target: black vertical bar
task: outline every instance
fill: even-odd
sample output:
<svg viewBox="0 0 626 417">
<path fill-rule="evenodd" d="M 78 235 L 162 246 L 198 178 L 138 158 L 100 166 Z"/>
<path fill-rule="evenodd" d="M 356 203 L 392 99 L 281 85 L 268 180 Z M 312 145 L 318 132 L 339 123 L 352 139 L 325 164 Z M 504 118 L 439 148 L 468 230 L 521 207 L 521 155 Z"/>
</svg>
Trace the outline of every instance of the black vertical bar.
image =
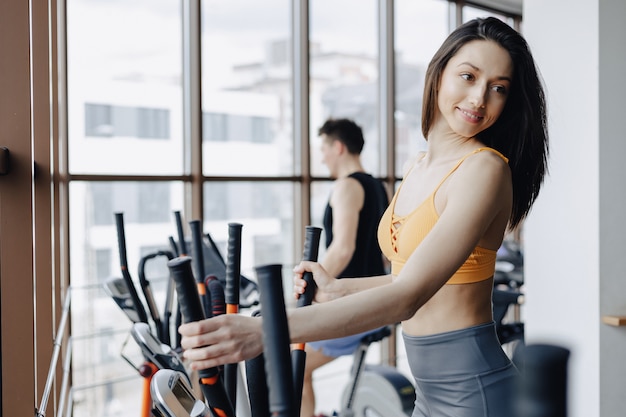
<svg viewBox="0 0 626 417">
<path fill-rule="evenodd" d="M 306 357 L 305 344 L 297 344 L 293 346 L 291 355 L 292 363 L 294 390 L 294 401 L 296 410 L 300 410 L 301 405 L 303 384 L 306 361 Z M 305 237 L 303 255 L 303 261 L 317 261 L 319 249 L 319 243 L 322 229 L 314 226 L 307 226 L 305 230 Z M 314 298 L 316 285 L 311 272 L 307 272 L 303 275 L 303 279 L 308 283 L 304 293 L 300 296 L 297 303 L 297 307 L 309 306 Z"/>
<path fill-rule="evenodd" d="M 266 377 L 265 362 L 265 358 L 263 352 L 256 357 L 245 361 L 246 375 L 248 390 L 248 394 L 251 410 L 251 417 L 270 417 L 269 404 L 268 389 Z M 257 310 L 252 313 L 252 316 L 260 316 L 260 311 Z"/>
<path fill-rule="evenodd" d="M 179 257 L 169 261 L 168 266 L 176 285 L 178 299 L 185 322 L 192 322 L 204 319 L 200 298 L 197 292 L 197 287 L 193 276 L 190 257 Z M 214 367 L 197 371 L 200 378 L 200 387 L 206 399 L 209 406 L 214 414 L 221 417 L 234 417 L 234 410 L 227 395 L 220 377 L 218 368 Z"/>
<path fill-rule="evenodd" d="M 127 254 L 126 247 L 123 213 L 115 213 L 116 224 L 118 237 L 118 245 L 121 270 L 123 278 L 126 284 L 140 321 L 143 322 L 148 323 L 147 314 L 141 301 L 140 300 L 134 284 L 128 270 Z"/>
<path fill-rule="evenodd" d="M 174 213 L 178 237 L 179 241 L 178 246 L 179 244 L 178 256 L 186 256 L 189 254 L 186 243 L 184 234 L 183 227 L 182 217 L 180 211 L 175 211 Z"/>
<path fill-rule="evenodd" d="M 271 415 L 275 417 L 293 417 L 297 414 L 294 411 L 292 373 L 290 355 L 290 339 L 284 299 L 281 269 L 282 265 L 264 265 L 256 268 L 257 279 L 259 283 L 263 334 L 266 375 L 269 394 L 269 403 Z"/>
<path fill-rule="evenodd" d="M 225 279 L 225 296 L 226 310 L 227 314 L 238 314 L 239 310 L 240 281 L 241 245 L 242 225 L 238 223 L 229 223 L 228 232 L 228 240 Z M 224 365 L 224 381 L 227 393 L 228 393 L 232 403 L 236 407 L 238 363 Z"/>
<path fill-rule="evenodd" d="M 204 278 L 205 272 L 204 262 L 203 239 L 202 226 L 200 220 L 191 220 L 189 224 L 191 231 L 192 255 L 193 253 L 192 260 L 195 271 L 194 275 L 198 292 L 202 303 L 204 315 L 206 318 L 211 317 L 211 313 L 210 300 L 207 293 L 207 289 Z"/>
</svg>

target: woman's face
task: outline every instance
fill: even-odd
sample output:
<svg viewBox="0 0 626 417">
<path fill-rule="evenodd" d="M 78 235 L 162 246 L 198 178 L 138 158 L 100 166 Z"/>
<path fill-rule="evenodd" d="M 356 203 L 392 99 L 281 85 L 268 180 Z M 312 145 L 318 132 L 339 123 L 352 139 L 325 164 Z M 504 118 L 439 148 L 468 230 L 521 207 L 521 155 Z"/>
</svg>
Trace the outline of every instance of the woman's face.
<svg viewBox="0 0 626 417">
<path fill-rule="evenodd" d="M 513 76 L 513 63 L 507 51 L 495 42 L 483 40 L 475 40 L 467 43 L 449 60 L 442 74 L 439 86 L 437 101 L 439 111 L 436 120 L 436 126 L 444 129 L 448 128 L 462 137 L 473 137 L 494 124 L 502 112 L 504 108 Z"/>
</svg>

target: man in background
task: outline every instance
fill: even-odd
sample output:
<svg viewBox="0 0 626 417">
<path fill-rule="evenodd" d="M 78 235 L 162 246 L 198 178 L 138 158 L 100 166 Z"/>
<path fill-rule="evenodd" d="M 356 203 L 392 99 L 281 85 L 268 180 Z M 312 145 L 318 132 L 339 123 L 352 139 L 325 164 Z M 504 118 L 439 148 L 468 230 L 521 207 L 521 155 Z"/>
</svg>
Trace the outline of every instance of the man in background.
<svg viewBox="0 0 626 417">
<path fill-rule="evenodd" d="M 318 133 L 322 140 L 321 150 L 323 162 L 329 170 L 331 178 L 335 179 L 324 215 L 323 223 L 326 239 L 326 251 L 321 264 L 331 275 L 341 278 L 361 277 L 383 275 L 387 273 L 377 239 L 377 230 L 379 221 L 388 204 L 388 197 L 382 182 L 364 171 L 360 157 L 364 144 L 362 129 L 353 121 L 346 119 L 329 119 L 320 128 Z M 315 397 L 312 378 L 313 371 L 341 356 L 352 354 L 358 346 L 360 340 L 366 333 L 348 337 L 308 343 L 302 396 L 301 417 L 313 417 L 315 410 Z"/>
</svg>

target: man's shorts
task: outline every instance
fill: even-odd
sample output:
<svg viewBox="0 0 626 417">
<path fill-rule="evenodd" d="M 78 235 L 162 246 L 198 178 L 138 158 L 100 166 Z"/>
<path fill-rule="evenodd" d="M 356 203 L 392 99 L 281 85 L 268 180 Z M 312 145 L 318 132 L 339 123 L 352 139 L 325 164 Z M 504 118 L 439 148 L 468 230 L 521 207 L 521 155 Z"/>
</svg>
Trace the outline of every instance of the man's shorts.
<svg viewBox="0 0 626 417">
<path fill-rule="evenodd" d="M 357 348 L 362 338 L 368 334 L 378 331 L 378 329 L 361 333 L 345 337 L 335 339 L 331 339 L 306 343 L 315 350 L 321 350 L 325 356 L 336 358 L 341 356 L 353 354 Z"/>
</svg>

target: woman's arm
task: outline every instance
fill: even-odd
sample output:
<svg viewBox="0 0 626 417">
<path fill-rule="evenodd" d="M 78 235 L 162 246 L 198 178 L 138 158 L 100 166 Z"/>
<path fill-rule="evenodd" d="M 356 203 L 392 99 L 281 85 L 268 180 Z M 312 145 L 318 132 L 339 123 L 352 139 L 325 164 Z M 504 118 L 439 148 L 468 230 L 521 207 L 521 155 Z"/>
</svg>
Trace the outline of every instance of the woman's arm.
<svg viewBox="0 0 626 417">
<path fill-rule="evenodd" d="M 235 363 L 258 356 L 263 350 L 262 318 L 239 315 L 221 315 L 205 320 L 184 324 L 178 329 L 182 336 L 181 345 L 184 350 L 184 356 L 190 363 L 191 369 L 204 369 L 230 363 Z M 313 272 L 318 288 L 316 295 L 316 301 L 325 302 L 358 292 L 390 283 L 391 275 L 353 279 L 336 279 L 331 277 L 319 263 L 304 261 L 295 268 L 294 291 L 297 297 L 303 293 L 307 283 L 302 278 L 302 274 L 307 270 Z M 306 317 L 300 318 L 296 317 L 292 319 L 293 312 L 297 310 L 305 310 L 310 314 L 317 314 L 307 306 L 288 310 L 288 319 L 297 328 L 300 320 L 311 320 Z M 322 329 L 312 330 L 312 338 L 306 341 L 319 340 L 315 337 L 316 331 L 327 331 L 329 324 L 324 320 L 319 320 Z M 294 333 L 299 334 L 295 329 L 289 331 Z M 300 330 L 308 331 L 300 326 Z"/>
<path fill-rule="evenodd" d="M 438 222 L 421 244 L 416 248 L 395 280 L 378 277 L 370 279 L 342 280 L 331 281 L 341 289 L 328 292 L 335 295 L 349 294 L 326 302 L 287 311 L 291 342 L 306 342 L 349 335 L 410 319 L 447 281 L 467 258 L 475 246 L 488 235 L 492 244 L 496 245 L 498 233 L 502 237 L 505 226 L 499 225 L 497 233 L 492 230 L 495 221 L 507 216 L 510 209 L 510 177 L 507 166 L 494 160 L 477 156 L 465 162 L 455 177 L 449 182 Z M 224 315 L 215 318 L 181 326 L 182 345 L 186 350 L 185 357 L 193 362 L 192 367 L 196 369 L 252 358 L 262 352 L 262 340 L 261 319 L 230 315 Z M 324 279 L 332 280 L 318 263 L 301 263 L 298 273 L 304 270 L 312 271 L 315 278 L 325 288 Z M 354 292 L 359 285 L 366 284 L 384 284 Z"/>
</svg>

